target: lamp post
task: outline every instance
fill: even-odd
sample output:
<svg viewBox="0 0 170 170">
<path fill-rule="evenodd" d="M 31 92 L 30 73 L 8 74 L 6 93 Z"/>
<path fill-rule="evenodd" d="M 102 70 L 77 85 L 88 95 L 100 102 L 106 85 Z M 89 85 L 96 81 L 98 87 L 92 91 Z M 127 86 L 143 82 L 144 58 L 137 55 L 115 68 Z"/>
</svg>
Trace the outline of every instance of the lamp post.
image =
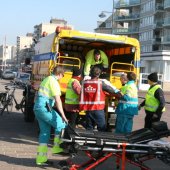
<svg viewBox="0 0 170 170">
<path fill-rule="evenodd" d="M 102 18 L 106 17 L 105 13 L 109 13 L 112 14 L 111 25 L 111 34 L 113 34 L 113 29 L 114 15 L 114 0 L 113 1 L 112 8 L 112 12 L 106 11 L 102 11 L 101 14 L 97 15 L 101 18 Z"/>
</svg>

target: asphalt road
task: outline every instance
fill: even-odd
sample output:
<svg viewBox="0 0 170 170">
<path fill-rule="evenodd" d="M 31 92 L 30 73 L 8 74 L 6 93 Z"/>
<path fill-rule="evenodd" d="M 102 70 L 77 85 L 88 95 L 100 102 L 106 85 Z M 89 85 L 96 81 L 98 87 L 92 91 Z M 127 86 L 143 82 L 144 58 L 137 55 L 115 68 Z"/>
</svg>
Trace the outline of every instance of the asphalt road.
<svg viewBox="0 0 170 170">
<path fill-rule="evenodd" d="M 0 169 L 5 170 L 24 170 L 41 169 L 43 168 L 36 167 L 35 162 L 36 151 L 38 143 L 38 133 L 36 120 L 34 123 L 25 123 L 24 120 L 23 115 L 20 111 L 16 111 L 13 107 L 13 112 L 9 114 L 5 113 L 3 116 L 0 116 Z M 147 166 L 154 170 L 169 170 L 170 167 L 165 164 L 157 159 L 153 159 L 145 162 Z M 94 169 L 99 170 L 111 170 L 116 169 L 115 159 L 116 158 L 112 157 L 101 165 Z M 60 160 L 64 160 L 68 158 L 67 156 L 51 156 L 50 148 L 48 154 L 50 160 L 54 160 L 54 167 L 48 167 L 42 169 L 57 170 L 58 166 L 57 165 Z M 144 124 L 143 122 L 145 114 L 143 110 L 141 110 L 138 116 L 135 117 L 134 122 L 134 130 L 142 128 Z M 170 110 L 170 105 L 167 105 L 166 111 L 163 115 L 162 120 L 166 121 L 170 128 L 170 118 L 169 114 Z M 77 155 L 77 157 L 72 160 L 76 162 L 74 163 L 80 162 L 85 160 L 86 158 L 82 152 Z M 141 169 L 130 164 L 126 163 L 126 170 L 136 170 Z M 18 101 L 20 101 L 22 97 L 22 90 L 17 90 L 15 94 Z M 8 82 L 0 79 L 0 91 L 4 91 L 4 85 Z M 166 93 L 166 99 L 170 101 L 169 93 Z M 170 141 L 170 138 L 165 138 L 164 140 Z M 140 95 L 144 95 L 145 92 L 141 92 Z M 51 147 L 52 141 L 49 145 L 49 148 Z"/>
</svg>

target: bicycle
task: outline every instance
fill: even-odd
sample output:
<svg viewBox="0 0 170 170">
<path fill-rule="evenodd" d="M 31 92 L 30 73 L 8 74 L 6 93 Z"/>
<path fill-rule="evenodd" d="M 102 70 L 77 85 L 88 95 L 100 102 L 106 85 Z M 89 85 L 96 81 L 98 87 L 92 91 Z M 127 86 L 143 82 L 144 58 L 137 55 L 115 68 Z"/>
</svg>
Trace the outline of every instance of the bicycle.
<svg viewBox="0 0 170 170">
<path fill-rule="evenodd" d="M 14 94 L 17 87 L 15 84 L 15 82 L 11 87 L 7 86 L 5 86 L 5 88 L 6 92 L 0 93 L 0 104 L 1 106 L 0 111 L 0 115 L 4 115 L 3 114 L 6 109 L 8 114 L 11 112 L 12 112 L 13 106 L 14 101 L 15 103 L 15 107 L 17 110 L 21 110 L 24 114 L 26 102 L 26 98 L 24 95 L 20 103 L 18 103 L 16 99 Z"/>
</svg>

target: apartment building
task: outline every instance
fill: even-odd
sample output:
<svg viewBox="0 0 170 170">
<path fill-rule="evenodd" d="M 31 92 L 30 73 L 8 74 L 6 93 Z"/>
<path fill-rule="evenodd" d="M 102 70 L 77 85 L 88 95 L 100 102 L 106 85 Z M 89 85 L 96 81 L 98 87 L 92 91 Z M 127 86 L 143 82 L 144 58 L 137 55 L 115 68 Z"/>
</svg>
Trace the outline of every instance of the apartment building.
<svg viewBox="0 0 170 170">
<path fill-rule="evenodd" d="M 163 90 L 169 90 L 168 88 L 170 84 L 170 26 L 170 0 L 118 0 L 114 5 L 115 11 L 114 20 L 114 24 L 116 27 L 112 26 L 112 34 L 125 35 L 136 38 L 138 39 L 141 45 L 141 72 L 145 73 L 158 72 L 159 74 L 163 74 Z M 127 12 L 121 12 L 122 10 Z"/>
<path fill-rule="evenodd" d="M 68 22 L 63 19 L 58 19 L 54 18 L 52 19 L 51 19 L 49 23 L 42 23 L 38 25 L 35 25 L 34 28 L 34 40 L 37 41 L 43 36 L 46 36 L 47 35 L 55 32 L 57 26 L 61 26 L 62 27 L 66 26 L 71 28 L 73 27 L 69 25 L 66 23 Z"/>
<path fill-rule="evenodd" d="M 0 48 L 0 68 L 3 69 L 4 69 L 9 66 L 13 64 L 12 61 L 12 60 L 16 55 L 16 46 L 5 45 L 1 45 Z"/>
<path fill-rule="evenodd" d="M 26 54 L 22 52 L 24 52 L 24 51 L 31 48 L 32 47 L 33 39 L 33 34 L 31 33 L 27 33 L 27 35 L 25 36 L 17 36 L 17 43 L 16 56 L 16 60 L 15 58 L 16 64 L 20 64 L 19 65 L 24 62 L 24 59 L 26 56 L 22 54 Z"/>
</svg>

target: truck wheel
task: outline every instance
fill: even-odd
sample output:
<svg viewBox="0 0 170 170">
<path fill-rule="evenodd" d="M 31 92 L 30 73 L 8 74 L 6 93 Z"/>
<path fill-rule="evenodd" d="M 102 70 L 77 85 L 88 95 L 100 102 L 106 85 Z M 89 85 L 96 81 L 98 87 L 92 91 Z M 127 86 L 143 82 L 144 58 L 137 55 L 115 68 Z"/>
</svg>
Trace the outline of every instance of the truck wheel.
<svg viewBox="0 0 170 170">
<path fill-rule="evenodd" d="M 26 89 L 25 90 L 23 95 L 25 96 L 25 101 L 24 116 L 24 121 L 27 122 L 34 122 L 35 117 L 33 109 L 34 105 L 34 95 L 36 95 L 32 92 L 31 91 L 29 87 Z"/>
<path fill-rule="evenodd" d="M 35 116 L 33 111 L 33 107 L 27 107 L 26 105 L 24 112 L 24 121 L 27 122 L 34 122 Z"/>
</svg>

